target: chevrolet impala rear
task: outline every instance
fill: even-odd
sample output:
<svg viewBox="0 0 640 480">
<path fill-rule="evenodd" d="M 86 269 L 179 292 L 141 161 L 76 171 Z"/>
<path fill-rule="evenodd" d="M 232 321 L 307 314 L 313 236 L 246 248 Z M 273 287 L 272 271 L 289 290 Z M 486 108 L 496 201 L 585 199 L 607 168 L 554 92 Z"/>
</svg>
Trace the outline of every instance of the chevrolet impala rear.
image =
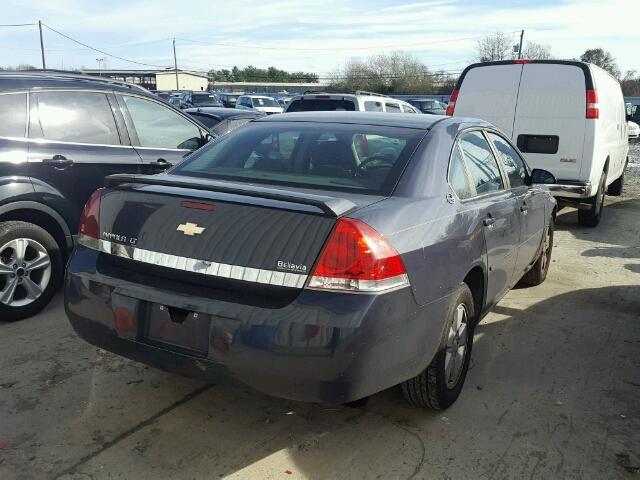
<svg viewBox="0 0 640 480">
<path fill-rule="evenodd" d="M 425 269 L 424 238 L 433 238 L 441 242 L 456 232 L 445 212 L 456 208 L 442 196 L 413 198 L 406 189 L 432 184 L 446 190 L 446 163 L 431 162 L 445 180 L 416 182 L 416 172 L 426 167 L 412 157 L 430 158 L 425 147 L 451 149 L 450 144 L 425 141 L 436 118 L 408 119 L 400 127 L 383 115 L 353 114 L 342 117 L 331 114 L 297 114 L 261 119 L 211 143 L 166 173 L 152 176 L 116 175 L 107 178 L 105 187 L 95 192 L 86 205 L 80 222 L 79 243 L 70 261 L 65 284 L 65 307 L 72 326 L 85 341 L 126 357 L 173 372 L 217 383 L 230 380 L 276 396 L 305 401 L 349 402 L 419 376 L 440 350 L 451 398 L 426 398 L 426 404 L 443 408 L 454 401 L 464 380 L 471 345 L 468 333 L 475 317 L 472 293 L 457 292 L 471 261 L 464 255 L 478 255 L 483 244 L 482 235 L 470 235 L 463 225 L 460 240 L 469 243 L 451 257 L 446 249 L 428 259 L 434 266 Z M 420 381 L 405 388 L 414 399 Z M 445 356 L 444 342 L 453 342 Z M 442 135 L 452 136 L 444 126 Z"/>
</svg>

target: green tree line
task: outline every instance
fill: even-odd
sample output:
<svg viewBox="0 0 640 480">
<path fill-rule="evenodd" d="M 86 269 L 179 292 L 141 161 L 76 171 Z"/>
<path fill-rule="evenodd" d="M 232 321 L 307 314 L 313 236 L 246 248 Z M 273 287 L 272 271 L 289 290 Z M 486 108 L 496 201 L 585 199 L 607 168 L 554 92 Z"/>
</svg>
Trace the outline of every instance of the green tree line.
<svg viewBox="0 0 640 480">
<path fill-rule="evenodd" d="M 231 69 L 209 70 L 208 75 L 212 81 L 237 82 L 269 82 L 292 83 L 316 83 L 318 80 L 318 75 L 311 72 L 288 72 L 272 66 L 265 69 L 255 67 L 251 65 L 241 69 L 235 66 Z"/>
</svg>

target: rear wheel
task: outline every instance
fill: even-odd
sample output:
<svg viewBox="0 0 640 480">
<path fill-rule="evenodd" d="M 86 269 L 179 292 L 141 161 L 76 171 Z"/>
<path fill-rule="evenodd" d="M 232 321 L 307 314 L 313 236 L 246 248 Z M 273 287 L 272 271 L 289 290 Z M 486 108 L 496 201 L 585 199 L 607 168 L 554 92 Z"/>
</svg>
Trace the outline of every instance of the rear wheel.
<svg viewBox="0 0 640 480">
<path fill-rule="evenodd" d="M 429 366 L 417 376 L 404 382 L 401 386 L 405 399 L 414 406 L 444 409 L 452 405 L 459 396 L 465 380 L 469 365 L 473 340 L 473 330 L 475 317 L 473 296 L 467 284 L 461 284 L 453 295 L 442 340 L 438 351 Z"/>
<path fill-rule="evenodd" d="M 540 285 L 546 278 L 550 265 L 553 246 L 554 226 L 554 221 L 552 216 L 549 221 L 549 224 L 545 231 L 544 235 L 542 248 L 538 258 L 531 269 L 523 276 L 520 282 L 525 285 L 533 286 Z"/>
<path fill-rule="evenodd" d="M 39 226 L 21 221 L 8 221 L 0 224 L 0 319 L 11 321 L 27 318 L 37 313 L 48 304 L 60 283 L 63 271 L 61 254 L 58 244 L 52 236 Z"/>
<path fill-rule="evenodd" d="M 588 209 L 582 209 L 578 210 L 578 220 L 581 225 L 592 228 L 597 226 L 601 220 L 605 197 L 606 187 L 606 172 L 603 172 L 599 183 L 596 195 L 589 200 L 591 207 Z"/>
<path fill-rule="evenodd" d="M 621 176 L 617 179 L 608 187 L 607 194 L 611 196 L 618 196 L 622 195 L 623 191 L 624 183 L 624 168 Z M 625 168 L 626 170 L 626 163 Z"/>
</svg>

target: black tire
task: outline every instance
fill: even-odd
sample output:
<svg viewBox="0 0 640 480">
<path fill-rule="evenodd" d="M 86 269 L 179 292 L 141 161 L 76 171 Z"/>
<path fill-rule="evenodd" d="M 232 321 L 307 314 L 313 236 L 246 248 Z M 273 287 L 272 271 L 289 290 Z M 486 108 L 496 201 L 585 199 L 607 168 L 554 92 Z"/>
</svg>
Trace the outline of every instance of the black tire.
<svg viewBox="0 0 640 480">
<path fill-rule="evenodd" d="M 0 302 L 0 320 L 13 321 L 24 319 L 34 315 L 43 309 L 50 301 L 52 297 L 61 284 L 63 273 L 63 262 L 60 247 L 52 236 L 44 229 L 31 223 L 20 221 L 7 221 L 0 224 L 0 249 L 12 241 L 18 239 L 27 239 L 32 240 L 43 246 L 49 258 L 50 266 L 49 278 L 47 284 L 42 290 L 39 296 L 26 305 L 14 306 Z M 9 275 L 0 275 L 0 292 L 5 291 L 9 280 Z M 0 261 L 4 264 L 10 264 L 7 258 L 0 257 Z M 4 251 L 0 251 L 1 256 Z"/>
<path fill-rule="evenodd" d="M 543 242 L 540 254 L 531 269 L 524 275 L 520 281 L 521 284 L 529 286 L 536 286 L 541 284 L 546 279 L 550 264 L 553 246 L 554 230 L 554 220 L 552 216 L 549 220 L 549 224 L 544 233 Z"/>
<path fill-rule="evenodd" d="M 617 179 L 608 187 L 607 194 L 611 196 L 621 196 L 623 192 L 624 184 L 624 178 L 625 174 L 624 170 L 625 170 L 628 162 L 628 159 L 627 162 L 620 177 Z"/>
<path fill-rule="evenodd" d="M 604 208 L 604 204 L 606 184 L 606 172 L 603 172 L 599 183 L 596 195 L 589 200 L 591 207 L 588 209 L 578 209 L 578 220 L 580 225 L 592 228 L 596 227 L 600 222 Z"/>
<path fill-rule="evenodd" d="M 453 295 L 449 308 L 447 320 L 439 349 L 428 367 L 415 377 L 403 382 L 401 386 L 404 397 L 411 404 L 418 407 L 426 407 L 439 410 L 448 408 L 456 401 L 463 387 L 469 365 L 473 342 L 473 331 L 475 324 L 474 300 L 469 287 L 465 284 L 461 284 Z M 466 338 L 464 354 L 461 369 L 452 384 L 447 383 L 452 379 L 447 377 L 446 370 L 447 354 L 452 351 L 448 346 L 450 336 L 449 334 L 456 319 L 457 308 L 463 304 L 467 314 Z"/>
</svg>

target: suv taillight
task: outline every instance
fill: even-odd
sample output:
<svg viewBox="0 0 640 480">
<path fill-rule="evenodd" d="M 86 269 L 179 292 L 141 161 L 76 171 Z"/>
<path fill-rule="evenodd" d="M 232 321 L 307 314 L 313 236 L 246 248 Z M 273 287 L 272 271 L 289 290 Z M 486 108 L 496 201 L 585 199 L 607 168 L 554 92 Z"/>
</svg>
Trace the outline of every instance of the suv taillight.
<svg viewBox="0 0 640 480">
<path fill-rule="evenodd" d="M 79 223 L 79 235 L 78 239 L 79 243 L 90 248 L 97 248 L 100 235 L 99 225 L 100 221 L 100 210 L 101 198 L 104 188 L 100 188 L 94 191 L 85 205 Z"/>
<path fill-rule="evenodd" d="M 409 286 L 409 281 L 404 264 L 399 254 L 387 241 L 383 236 L 370 226 L 359 220 L 348 218 L 340 218 L 337 223 L 322 251 L 306 287 L 313 289 L 358 292 L 382 293 L 389 290 Z"/>
<path fill-rule="evenodd" d="M 453 90 L 451 94 L 449 102 L 446 109 L 446 115 L 449 116 L 454 116 L 455 106 L 459 93 L 459 90 Z"/>
<path fill-rule="evenodd" d="M 597 92 L 594 88 L 586 91 L 586 119 L 599 119 L 599 114 L 598 97 Z"/>
</svg>

